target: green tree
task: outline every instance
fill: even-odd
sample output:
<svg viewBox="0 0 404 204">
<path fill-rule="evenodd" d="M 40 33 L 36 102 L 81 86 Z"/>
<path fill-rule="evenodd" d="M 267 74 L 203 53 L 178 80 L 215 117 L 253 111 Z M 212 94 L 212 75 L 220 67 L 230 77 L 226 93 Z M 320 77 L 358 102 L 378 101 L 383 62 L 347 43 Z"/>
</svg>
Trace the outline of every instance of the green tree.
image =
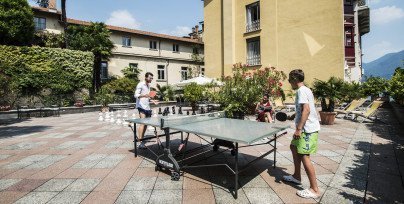
<svg viewBox="0 0 404 204">
<path fill-rule="evenodd" d="M 112 49 L 114 48 L 114 44 L 110 39 L 110 32 L 104 23 L 92 23 L 88 26 L 77 25 L 69 26 L 67 32 L 67 38 L 69 38 L 68 45 L 69 48 L 72 49 L 84 51 L 89 51 L 93 52 L 94 56 L 93 80 L 93 91 L 96 93 L 101 85 L 100 73 L 101 63 L 104 59 L 107 61 L 112 54 Z"/>
<path fill-rule="evenodd" d="M 191 83 L 191 84 L 186 85 L 184 89 L 184 96 L 185 100 L 191 103 L 191 107 L 192 107 L 194 111 L 196 108 L 197 102 L 202 100 L 204 97 L 204 93 L 206 90 L 204 86 L 199 85 L 195 83 Z"/>
<path fill-rule="evenodd" d="M 379 77 L 369 77 L 362 85 L 363 94 L 366 96 L 371 96 L 372 100 L 377 97 L 378 97 L 378 95 L 386 91 L 388 87 L 388 82 L 386 79 Z"/>
<path fill-rule="evenodd" d="M 399 67 L 395 70 L 395 72 L 392 78 L 389 82 L 389 92 L 396 102 L 403 105 L 404 103 L 404 69 L 403 69 Z"/>
<path fill-rule="evenodd" d="M 19 45 L 17 46 L 25 45 L 29 45 L 33 39 L 35 27 L 33 19 L 34 17 L 31 8 L 26 0 L 0 0 L 0 44 L 9 45 Z"/>
</svg>

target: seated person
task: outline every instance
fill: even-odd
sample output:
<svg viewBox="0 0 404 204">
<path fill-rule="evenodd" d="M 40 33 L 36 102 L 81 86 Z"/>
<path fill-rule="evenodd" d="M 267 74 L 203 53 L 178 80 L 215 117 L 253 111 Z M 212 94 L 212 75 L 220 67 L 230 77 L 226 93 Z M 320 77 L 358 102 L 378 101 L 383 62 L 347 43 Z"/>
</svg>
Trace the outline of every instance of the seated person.
<svg viewBox="0 0 404 204">
<path fill-rule="evenodd" d="M 262 101 L 257 104 L 256 109 L 256 113 L 258 114 L 257 119 L 257 121 L 264 122 L 272 123 L 273 122 L 272 115 L 274 113 L 271 103 L 270 103 L 268 94 L 265 94 L 262 99 Z"/>
</svg>

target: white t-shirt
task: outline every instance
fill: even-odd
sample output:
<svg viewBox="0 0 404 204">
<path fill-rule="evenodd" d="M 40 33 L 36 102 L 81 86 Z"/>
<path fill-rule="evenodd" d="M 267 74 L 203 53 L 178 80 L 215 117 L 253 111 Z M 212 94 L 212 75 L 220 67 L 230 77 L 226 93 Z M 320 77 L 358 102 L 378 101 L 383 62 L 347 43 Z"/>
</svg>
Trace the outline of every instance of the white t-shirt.
<svg viewBox="0 0 404 204">
<path fill-rule="evenodd" d="M 295 103 L 296 109 L 296 113 L 295 122 L 296 126 L 297 126 L 299 122 L 302 115 L 302 108 L 301 104 L 309 104 L 310 110 L 310 112 L 307 120 L 305 124 L 304 123 L 303 131 L 306 133 L 310 133 L 315 132 L 320 130 L 320 125 L 317 113 L 315 106 L 313 93 L 312 92 L 309 88 L 305 86 L 301 86 L 297 91 Z"/>
<path fill-rule="evenodd" d="M 136 99 L 136 106 L 137 108 L 141 108 L 145 110 L 150 110 L 150 99 L 145 97 L 139 98 L 140 94 L 141 95 L 149 94 L 150 92 L 150 87 L 145 83 L 147 82 L 140 82 L 136 87 L 135 93 L 134 95 Z"/>
</svg>

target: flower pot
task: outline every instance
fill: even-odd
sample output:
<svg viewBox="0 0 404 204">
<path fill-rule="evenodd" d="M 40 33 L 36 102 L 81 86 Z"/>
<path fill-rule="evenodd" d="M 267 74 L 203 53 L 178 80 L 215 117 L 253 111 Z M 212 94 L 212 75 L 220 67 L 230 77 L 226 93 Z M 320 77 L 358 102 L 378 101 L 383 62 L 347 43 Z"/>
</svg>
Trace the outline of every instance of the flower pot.
<svg viewBox="0 0 404 204">
<path fill-rule="evenodd" d="M 334 123 L 335 118 L 336 116 L 336 112 L 326 112 L 320 111 L 319 114 L 320 112 L 321 123 L 324 125 L 333 125 Z"/>
</svg>

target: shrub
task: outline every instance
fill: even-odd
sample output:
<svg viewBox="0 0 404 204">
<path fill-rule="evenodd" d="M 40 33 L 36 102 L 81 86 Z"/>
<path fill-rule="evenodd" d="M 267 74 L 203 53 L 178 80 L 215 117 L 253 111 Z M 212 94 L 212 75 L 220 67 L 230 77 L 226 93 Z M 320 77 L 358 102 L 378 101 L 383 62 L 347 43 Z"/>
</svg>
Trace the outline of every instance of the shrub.
<svg viewBox="0 0 404 204">
<path fill-rule="evenodd" d="M 398 68 L 397 68 L 392 78 L 389 82 L 389 92 L 396 102 L 402 105 L 404 105 L 404 69 Z"/>
<path fill-rule="evenodd" d="M 256 69 L 251 70 L 245 65 L 241 65 L 240 63 L 233 66 L 233 76 L 229 76 L 224 79 L 224 85 L 218 93 L 220 103 L 228 113 L 229 117 L 233 117 L 233 113 L 237 113 L 248 114 L 253 113 L 257 102 L 259 101 L 263 94 L 267 93 L 274 97 L 281 97 L 282 83 L 281 81 L 286 79 L 285 73 L 281 71 L 277 71 L 274 67 L 256 70 Z"/>
<path fill-rule="evenodd" d="M 386 92 L 386 91 L 388 87 L 388 82 L 386 79 L 379 77 L 369 77 L 362 85 L 363 94 L 366 96 L 371 96 L 372 100 L 377 97 L 379 96 L 379 94 Z"/>
<path fill-rule="evenodd" d="M 190 102 L 193 109 L 194 111 L 196 108 L 197 102 L 202 100 L 204 98 L 205 88 L 204 86 L 196 84 L 197 83 L 191 83 L 187 85 L 186 85 L 184 89 L 184 99 L 189 102 Z"/>
<path fill-rule="evenodd" d="M 313 93 L 315 97 L 321 101 L 321 105 L 323 113 L 324 112 L 334 112 L 335 103 L 342 98 L 342 93 L 344 84 L 343 80 L 335 77 L 331 77 L 326 81 L 324 81 L 316 79 L 313 84 Z"/>
<path fill-rule="evenodd" d="M 13 98 L 18 98 L 22 96 L 41 96 L 44 90 L 50 90 L 49 95 L 68 95 L 72 96 L 74 92 L 82 89 L 91 87 L 92 76 L 93 54 L 88 52 L 74 51 L 72 50 L 51 48 L 35 47 L 27 47 L 5 46 L 0 45 L 0 78 L 7 80 L 7 86 L 2 86 L 2 92 L 7 96 L 8 104 L 14 104 Z"/>
</svg>

